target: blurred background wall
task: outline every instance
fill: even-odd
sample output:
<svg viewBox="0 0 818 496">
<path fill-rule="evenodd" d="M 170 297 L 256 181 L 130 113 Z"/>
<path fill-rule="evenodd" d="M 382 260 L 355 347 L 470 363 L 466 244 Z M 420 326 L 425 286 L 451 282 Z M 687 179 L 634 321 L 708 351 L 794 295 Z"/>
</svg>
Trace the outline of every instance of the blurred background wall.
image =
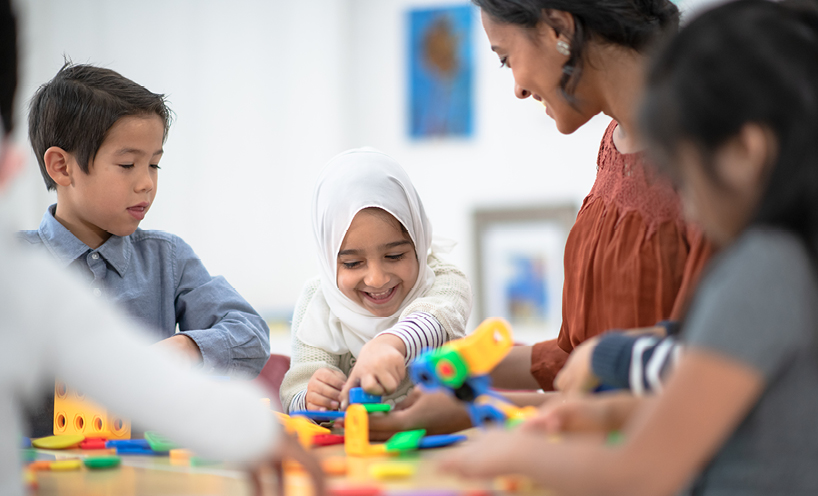
<svg viewBox="0 0 818 496">
<path fill-rule="evenodd" d="M 474 82 L 474 132 L 472 138 L 412 140 L 407 131 L 407 10 L 417 7 L 466 4 L 423 0 L 141 0 L 137 2 L 106 0 L 17 0 L 23 47 L 17 138 L 27 146 L 25 112 L 32 93 L 59 70 L 65 59 L 109 67 L 154 91 L 166 94 L 176 115 L 161 164 L 159 194 L 141 228 L 165 230 L 182 236 L 196 251 L 213 274 L 222 274 L 271 322 L 285 327 L 304 281 L 317 273 L 309 216 L 311 191 L 320 169 L 329 158 L 347 148 L 370 145 L 395 157 L 408 171 L 424 201 L 436 234 L 459 243 L 447 257 L 473 278 L 476 266 L 472 216 L 475 209 L 570 203 L 578 206 L 593 184 L 598 143 L 610 119 L 600 115 L 571 136 L 561 136 L 539 103 L 514 98 L 512 75 L 490 50 L 475 9 L 473 26 Z M 46 192 L 32 153 L 26 172 L 14 187 L 11 200 L 19 228 L 36 228 L 46 207 L 57 199 L 55 194 Z M 273 341 L 274 351 L 286 352 L 286 332 Z M 708 2 L 689 0 L 681 6 L 689 10 Z"/>
</svg>

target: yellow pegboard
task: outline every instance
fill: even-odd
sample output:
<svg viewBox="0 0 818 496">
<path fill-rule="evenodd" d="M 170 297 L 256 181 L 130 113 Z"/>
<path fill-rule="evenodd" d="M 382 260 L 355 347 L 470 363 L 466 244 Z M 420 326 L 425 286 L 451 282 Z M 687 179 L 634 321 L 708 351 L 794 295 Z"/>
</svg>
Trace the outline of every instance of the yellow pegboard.
<svg viewBox="0 0 818 496">
<path fill-rule="evenodd" d="M 87 437 L 103 436 L 109 439 L 131 439 L 131 422 L 112 415 L 103 408 L 87 399 L 84 394 L 68 387 L 62 382 L 58 380 L 55 385 L 54 419 L 53 428 L 54 435 L 81 434 Z"/>
</svg>

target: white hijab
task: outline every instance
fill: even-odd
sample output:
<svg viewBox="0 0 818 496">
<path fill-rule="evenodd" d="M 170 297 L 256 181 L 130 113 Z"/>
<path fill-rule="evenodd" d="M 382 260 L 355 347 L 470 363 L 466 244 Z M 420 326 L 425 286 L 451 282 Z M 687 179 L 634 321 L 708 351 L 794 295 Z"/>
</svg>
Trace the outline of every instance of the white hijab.
<svg viewBox="0 0 818 496">
<path fill-rule="evenodd" d="M 425 294 L 434 282 L 434 274 L 427 264 L 432 242 L 432 227 L 425 213 L 421 200 L 404 169 L 392 158 L 372 148 L 360 148 L 344 152 L 331 159 L 322 171 L 313 194 L 312 223 L 320 264 L 320 287 L 310 303 L 298 331 L 298 337 L 306 344 L 340 355 L 350 352 L 357 357 L 362 346 L 381 332 L 396 324 L 401 313 L 414 299 Z M 396 312 L 388 317 L 377 317 L 344 295 L 337 286 L 337 256 L 346 233 L 357 212 L 370 207 L 381 208 L 392 215 L 405 227 L 413 242 L 419 265 L 418 278 Z"/>
</svg>

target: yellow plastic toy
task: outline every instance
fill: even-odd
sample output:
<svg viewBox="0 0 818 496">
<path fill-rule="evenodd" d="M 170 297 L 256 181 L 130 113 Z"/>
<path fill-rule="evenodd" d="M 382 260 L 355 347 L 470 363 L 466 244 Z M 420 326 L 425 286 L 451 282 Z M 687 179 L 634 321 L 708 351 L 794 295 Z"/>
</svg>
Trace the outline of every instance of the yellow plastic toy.
<svg viewBox="0 0 818 496">
<path fill-rule="evenodd" d="M 67 460 L 63 460 L 55 461 L 51 463 L 50 468 L 53 471 L 66 471 L 79 470 L 82 466 L 82 461 L 78 459 L 69 459 Z"/>
<path fill-rule="evenodd" d="M 130 422 L 113 415 L 98 405 L 86 399 L 84 394 L 70 388 L 58 380 L 55 385 L 54 417 L 53 430 L 54 435 L 82 434 L 89 437 L 96 436 L 105 437 L 109 439 L 131 439 L 131 426 Z"/>
<path fill-rule="evenodd" d="M 75 447 L 85 440 L 85 436 L 78 434 L 72 434 L 70 435 L 61 435 L 49 436 L 37 439 L 33 439 L 31 442 L 32 446 L 42 449 L 51 449 L 55 450 L 60 449 L 67 449 Z"/>
<path fill-rule="evenodd" d="M 369 441 L 368 413 L 363 404 L 352 404 L 347 408 L 344 423 L 344 430 L 345 451 L 347 455 L 356 456 L 377 456 L 387 454 L 385 444 L 375 445 L 371 445 Z"/>
<path fill-rule="evenodd" d="M 416 467 L 410 464 L 402 463 L 385 463 L 372 465 L 369 470 L 371 476 L 376 479 L 380 480 L 393 479 L 399 479 L 412 477 L 416 472 Z"/>
<path fill-rule="evenodd" d="M 295 433 L 303 447 L 308 448 L 312 445 L 313 437 L 319 434 L 327 434 L 332 431 L 324 427 L 317 425 L 307 418 L 302 416 L 291 416 L 278 412 L 274 412 L 285 429 L 289 433 Z"/>
</svg>

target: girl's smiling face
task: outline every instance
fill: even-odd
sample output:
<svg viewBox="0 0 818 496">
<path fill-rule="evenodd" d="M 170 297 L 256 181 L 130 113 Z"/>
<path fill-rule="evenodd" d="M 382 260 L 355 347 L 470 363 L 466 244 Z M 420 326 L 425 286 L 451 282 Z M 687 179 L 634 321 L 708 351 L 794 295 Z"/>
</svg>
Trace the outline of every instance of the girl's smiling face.
<svg viewBox="0 0 818 496">
<path fill-rule="evenodd" d="M 387 317 L 396 313 L 404 299 L 414 286 L 420 271 L 414 245 L 408 233 L 392 215 L 378 208 L 367 208 L 358 212 L 351 223 L 342 243 L 337 258 L 336 282 L 340 291 L 351 300 L 377 317 Z"/>
</svg>

